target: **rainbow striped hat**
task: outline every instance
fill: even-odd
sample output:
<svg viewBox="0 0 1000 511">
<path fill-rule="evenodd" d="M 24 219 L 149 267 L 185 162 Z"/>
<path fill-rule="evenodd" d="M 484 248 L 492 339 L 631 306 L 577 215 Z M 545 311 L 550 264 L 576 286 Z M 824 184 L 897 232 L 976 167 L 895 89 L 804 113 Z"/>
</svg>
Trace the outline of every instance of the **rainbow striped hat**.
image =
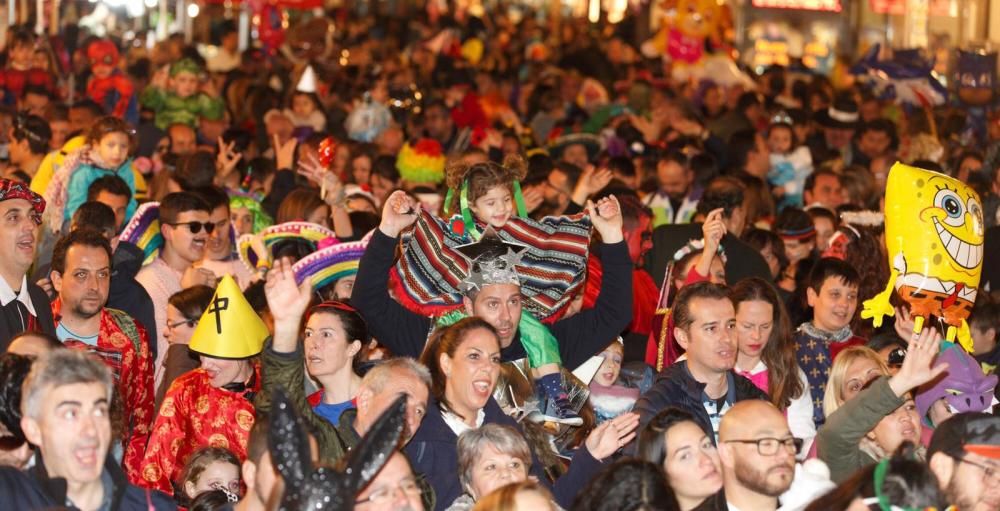
<svg viewBox="0 0 1000 511">
<path fill-rule="evenodd" d="M 267 227 L 259 233 L 255 235 L 246 234 L 240 237 L 237 244 L 239 258 L 251 271 L 255 271 L 259 265 L 269 267 L 272 261 L 272 250 L 276 243 L 287 240 L 301 240 L 310 243 L 314 250 L 319 247 L 321 241 L 328 239 L 337 240 L 334 232 L 320 225 L 308 222 L 293 221 Z M 265 253 L 259 253 L 262 249 Z"/>
<path fill-rule="evenodd" d="M 143 264 L 147 264 L 157 257 L 158 253 L 164 242 L 160 229 L 159 212 L 159 202 L 148 202 L 139 206 L 119 237 L 121 241 L 131 243 L 142 249 L 145 255 Z"/>
<path fill-rule="evenodd" d="M 325 240 L 321 242 L 322 247 L 295 263 L 292 268 L 297 285 L 308 279 L 314 289 L 319 289 L 334 283 L 343 278 L 355 275 L 358 270 L 360 260 L 367 247 L 373 231 L 367 234 L 362 240 L 350 242 L 338 242 L 332 239 Z"/>
</svg>

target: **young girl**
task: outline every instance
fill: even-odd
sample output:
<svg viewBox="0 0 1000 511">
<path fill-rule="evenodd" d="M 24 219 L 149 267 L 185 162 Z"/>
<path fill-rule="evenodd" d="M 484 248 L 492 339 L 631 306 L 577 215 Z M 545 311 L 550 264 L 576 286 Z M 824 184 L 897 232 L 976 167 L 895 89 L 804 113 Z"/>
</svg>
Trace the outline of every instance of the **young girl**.
<svg viewBox="0 0 1000 511">
<path fill-rule="evenodd" d="M 520 267 L 540 270 L 519 276 L 524 309 L 518 327 L 536 382 L 536 392 L 554 408 L 549 413 L 543 410 L 543 419 L 577 426 L 583 422 L 572 408 L 562 380 L 559 350 L 555 339 L 538 321 L 554 322 L 564 315 L 571 301 L 583 286 L 591 227 L 589 219 L 582 215 L 570 217 L 549 217 L 539 222 L 525 216 L 519 181 L 527 174 L 526 164 L 519 158 L 511 158 L 502 165 L 490 162 L 467 165 L 457 162 L 446 169 L 449 190 L 444 209 L 457 214 L 448 221 L 434 219 L 434 225 L 418 221 L 418 228 L 440 233 L 446 245 L 455 247 L 479 240 L 487 227 L 492 228 L 503 241 L 523 246 Z M 463 294 L 438 278 L 423 279 L 435 271 L 425 263 L 429 256 L 414 236 L 404 241 L 405 255 L 393 271 L 392 278 L 406 306 L 423 313 L 438 315 L 449 311 L 432 303 L 442 292 L 455 298 Z M 399 276 L 419 274 L 421 282 L 443 287 L 428 293 L 423 289 L 415 289 L 412 279 Z"/>
<path fill-rule="evenodd" d="M 320 106 L 319 100 L 315 93 L 297 90 L 292 93 L 290 104 L 290 108 L 286 108 L 283 112 L 291 121 L 295 129 L 297 134 L 307 135 L 311 133 L 316 133 L 324 131 L 326 126 L 326 119 Z"/>
<path fill-rule="evenodd" d="M 176 494 L 186 496 L 189 502 L 194 500 L 199 494 L 213 490 L 224 490 L 230 493 L 238 495 L 241 493 L 240 464 L 236 456 L 227 449 L 215 447 L 208 447 L 197 451 L 189 457 L 183 471 L 180 483 L 182 492 Z"/>
<path fill-rule="evenodd" d="M 606 347 L 600 355 L 605 360 L 590 384 L 590 402 L 593 407 L 598 424 L 630 411 L 639 396 L 639 389 L 617 384 L 624 355 L 624 348 L 621 340 L 617 339 Z"/>
<path fill-rule="evenodd" d="M 769 126 L 767 141 L 770 151 L 770 159 L 771 167 L 767 177 L 769 182 L 774 188 L 774 195 L 780 199 L 777 205 L 779 210 L 785 206 L 802 206 L 802 195 L 806 177 L 812 172 L 813 165 L 810 152 L 807 147 L 798 143 L 791 123 L 791 119 L 786 116 L 780 116 Z"/>
<path fill-rule="evenodd" d="M 129 156 L 133 140 L 131 128 L 121 119 L 109 116 L 99 119 L 89 130 L 86 136 L 85 145 L 73 154 L 69 155 L 50 181 L 45 193 L 45 200 L 52 206 L 45 212 L 48 216 L 50 229 L 55 233 L 62 232 L 62 226 L 69 221 L 78 207 L 87 200 L 88 187 L 99 178 L 108 175 L 116 175 L 125 181 L 132 193 L 126 211 L 126 219 L 131 218 L 137 207 L 135 198 L 137 187 L 144 188 L 145 184 L 139 181 Z"/>
</svg>

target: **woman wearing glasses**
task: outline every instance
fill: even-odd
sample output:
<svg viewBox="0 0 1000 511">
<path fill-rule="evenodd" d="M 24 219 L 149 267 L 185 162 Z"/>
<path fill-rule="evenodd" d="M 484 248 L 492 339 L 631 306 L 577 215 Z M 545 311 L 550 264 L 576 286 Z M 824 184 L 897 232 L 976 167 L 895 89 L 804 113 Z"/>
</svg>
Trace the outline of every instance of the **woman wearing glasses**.
<svg viewBox="0 0 1000 511">
<path fill-rule="evenodd" d="M 948 369 L 948 364 L 931 365 L 939 352 L 940 336 L 934 329 L 926 329 L 910 340 L 906 357 L 898 373 L 891 377 L 881 376 L 868 383 L 859 394 L 843 403 L 826 421 L 816 437 L 818 457 L 829 465 L 832 481 L 840 483 L 858 469 L 889 457 L 904 441 L 919 445 L 921 435 L 920 418 L 911 393 L 921 385 L 933 380 Z M 916 457 L 923 459 L 924 449 L 919 446 Z"/>
<path fill-rule="evenodd" d="M 697 507 L 707 498 L 717 493 L 723 485 L 719 456 L 715 445 L 712 440 L 713 433 L 704 430 L 689 412 L 675 407 L 669 407 L 656 414 L 640 433 L 637 445 L 637 456 L 646 461 L 651 462 L 663 468 L 667 483 L 673 490 L 681 510 L 688 511 Z"/>
<path fill-rule="evenodd" d="M 188 345 L 195 327 L 211 301 L 214 291 L 211 287 L 201 285 L 188 288 L 174 294 L 169 299 L 166 313 L 167 319 L 164 335 L 169 345 L 163 364 L 164 368 L 164 374 L 163 379 L 156 393 L 156 407 L 159 408 L 167 389 L 180 376 L 198 367 L 198 361 L 191 355 Z"/>
</svg>

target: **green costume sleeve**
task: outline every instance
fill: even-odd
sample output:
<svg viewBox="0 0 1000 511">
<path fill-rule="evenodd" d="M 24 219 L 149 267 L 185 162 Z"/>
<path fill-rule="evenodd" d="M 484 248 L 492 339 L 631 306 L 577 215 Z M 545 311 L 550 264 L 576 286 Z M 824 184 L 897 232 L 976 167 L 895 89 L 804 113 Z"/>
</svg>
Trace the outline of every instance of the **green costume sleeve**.
<svg viewBox="0 0 1000 511">
<path fill-rule="evenodd" d="M 158 111 L 162 109 L 165 103 L 166 95 L 165 91 L 157 87 L 151 86 L 147 86 L 143 91 L 140 97 L 140 102 L 143 106 L 151 109 L 155 111 Z"/>
<path fill-rule="evenodd" d="M 537 368 L 547 364 L 561 364 L 558 342 L 551 331 L 529 312 L 523 310 L 519 324 L 521 342 L 528 356 L 529 362 L 532 368 Z"/>
<path fill-rule="evenodd" d="M 522 310 L 521 318 L 518 326 L 520 335 L 521 343 L 525 350 L 532 368 L 536 368 L 549 364 L 561 364 L 558 342 L 550 330 L 529 312 Z M 442 327 L 449 326 L 469 316 L 463 311 L 458 309 L 437 318 L 435 322 L 435 327 Z"/>
<path fill-rule="evenodd" d="M 199 95 L 198 111 L 198 115 L 203 118 L 210 120 L 218 120 L 222 118 L 224 113 L 224 104 L 221 99 L 211 97 L 205 94 Z"/>
</svg>

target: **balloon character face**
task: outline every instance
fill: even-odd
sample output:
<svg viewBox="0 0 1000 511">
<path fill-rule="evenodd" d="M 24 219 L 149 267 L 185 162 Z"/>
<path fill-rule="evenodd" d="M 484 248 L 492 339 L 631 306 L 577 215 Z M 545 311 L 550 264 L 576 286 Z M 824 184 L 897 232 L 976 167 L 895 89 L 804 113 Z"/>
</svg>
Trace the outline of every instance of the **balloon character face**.
<svg viewBox="0 0 1000 511">
<path fill-rule="evenodd" d="M 706 38 L 714 33 L 718 16 L 719 6 L 716 0 L 680 0 L 677 6 L 676 25 L 686 36 L 694 38 Z"/>
<path fill-rule="evenodd" d="M 976 299 L 984 252 L 984 230 L 982 206 L 978 195 L 963 182 L 942 174 L 897 163 L 891 168 L 887 182 L 885 206 L 886 226 L 886 243 L 891 270 L 890 281 L 885 291 L 865 302 L 862 317 L 873 318 L 875 326 L 880 326 L 883 315 L 893 313 L 888 301 L 893 287 L 909 306 L 912 314 L 917 318 L 915 328 L 919 330 L 930 315 L 940 318 L 949 326 L 947 338 L 950 342 L 957 336 L 963 347 L 971 351 L 971 341 L 966 320 Z"/>
</svg>

